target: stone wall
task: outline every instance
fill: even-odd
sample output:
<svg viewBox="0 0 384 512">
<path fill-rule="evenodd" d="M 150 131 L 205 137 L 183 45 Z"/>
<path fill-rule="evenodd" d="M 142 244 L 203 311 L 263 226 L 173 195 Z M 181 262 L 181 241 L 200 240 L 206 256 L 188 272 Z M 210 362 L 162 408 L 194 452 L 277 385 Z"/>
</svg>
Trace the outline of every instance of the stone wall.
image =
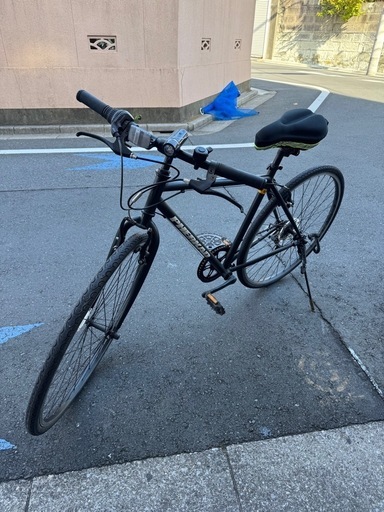
<svg viewBox="0 0 384 512">
<path fill-rule="evenodd" d="M 318 0 L 280 0 L 278 8 L 278 17 L 276 27 L 273 54 L 273 58 L 283 61 L 306 63 L 340 67 L 363 72 L 367 71 L 381 15 L 384 5 L 383 1 L 364 4 L 364 13 L 345 22 L 338 18 L 317 16 L 319 9 Z M 378 72 L 384 72 L 384 51 L 382 51 Z"/>
</svg>

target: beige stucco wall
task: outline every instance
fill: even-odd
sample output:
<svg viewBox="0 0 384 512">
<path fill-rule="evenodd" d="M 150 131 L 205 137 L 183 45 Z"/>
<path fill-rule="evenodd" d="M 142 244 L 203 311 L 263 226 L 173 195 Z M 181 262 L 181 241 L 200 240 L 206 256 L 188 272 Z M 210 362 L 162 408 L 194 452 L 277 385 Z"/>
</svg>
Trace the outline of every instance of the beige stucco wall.
<svg viewBox="0 0 384 512">
<path fill-rule="evenodd" d="M 209 96 L 220 90 L 231 80 L 240 83 L 250 79 L 250 57 L 253 29 L 253 21 L 255 5 L 255 0 L 242 0 L 238 3 L 231 0 L 184 0 L 180 2 L 179 25 L 179 53 L 178 58 L 180 73 L 181 97 L 181 104 L 187 104 L 201 98 Z M 204 38 L 211 38 L 211 51 L 200 51 L 201 40 Z M 236 39 L 241 39 L 241 50 L 235 50 L 235 43 Z"/>
<path fill-rule="evenodd" d="M 0 109 L 74 108 L 79 106 L 75 99 L 76 90 L 84 88 L 115 106 L 136 107 L 181 107 L 215 94 L 231 80 L 239 84 L 250 79 L 250 56 L 255 0 L 160 0 L 0 0 Z M 115 36 L 117 40 L 117 51 L 90 50 L 88 36 L 98 36 Z M 202 38 L 210 39 L 210 50 L 201 50 Z M 241 40 L 240 48 L 235 49 L 235 40 Z"/>
</svg>

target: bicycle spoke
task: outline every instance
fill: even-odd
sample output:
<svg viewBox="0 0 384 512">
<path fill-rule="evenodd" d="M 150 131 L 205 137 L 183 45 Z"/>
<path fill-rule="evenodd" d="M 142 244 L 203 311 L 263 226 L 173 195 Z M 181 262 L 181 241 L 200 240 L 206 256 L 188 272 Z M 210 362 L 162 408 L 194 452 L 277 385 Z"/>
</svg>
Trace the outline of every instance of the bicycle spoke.
<svg viewBox="0 0 384 512">
<path fill-rule="evenodd" d="M 36 434 L 44 432 L 56 422 L 83 387 L 101 359 L 115 335 L 114 331 L 134 300 L 150 267 L 146 265 L 144 273 L 138 274 L 140 253 L 140 249 L 147 240 L 147 235 L 134 235 L 108 260 L 78 304 L 59 336 L 48 358 L 37 383 L 28 408 L 27 426 L 31 433 Z"/>
<path fill-rule="evenodd" d="M 71 350 L 67 351 L 61 363 L 51 384 L 51 392 L 48 394 L 44 411 L 49 417 L 49 412 L 57 406 L 57 396 L 60 392 L 60 399 L 65 403 L 65 397 L 69 397 L 81 380 L 82 375 L 87 371 L 93 358 L 97 356 L 103 345 L 108 331 L 112 327 L 121 304 L 136 274 L 136 265 L 137 255 L 133 254 L 117 270 L 106 286 L 101 292 L 92 310 L 90 317 L 86 320 L 81 332 L 76 333 L 77 337 L 74 341 Z M 91 321 L 100 325 L 105 332 L 97 331 L 94 327 L 86 325 Z"/>
</svg>

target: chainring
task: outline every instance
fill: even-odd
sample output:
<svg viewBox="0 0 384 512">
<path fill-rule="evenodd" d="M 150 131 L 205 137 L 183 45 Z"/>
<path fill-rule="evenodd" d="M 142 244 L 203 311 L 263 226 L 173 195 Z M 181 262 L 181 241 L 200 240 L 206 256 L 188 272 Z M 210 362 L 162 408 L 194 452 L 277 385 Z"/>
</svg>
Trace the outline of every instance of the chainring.
<svg viewBox="0 0 384 512">
<path fill-rule="evenodd" d="M 206 235 L 200 235 L 199 238 L 210 251 L 212 255 L 216 257 L 220 262 L 223 261 L 226 255 L 229 250 L 231 245 L 229 241 L 217 235 L 204 234 Z M 197 271 L 197 275 L 199 279 L 203 282 L 209 282 L 213 281 L 221 276 L 216 269 L 212 265 L 208 258 L 204 258 L 199 265 Z"/>
<path fill-rule="evenodd" d="M 223 244 L 223 242 L 224 238 L 222 236 L 215 234 L 209 233 L 206 233 L 198 235 L 198 239 L 203 243 L 205 247 L 211 250 Z"/>
</svg>

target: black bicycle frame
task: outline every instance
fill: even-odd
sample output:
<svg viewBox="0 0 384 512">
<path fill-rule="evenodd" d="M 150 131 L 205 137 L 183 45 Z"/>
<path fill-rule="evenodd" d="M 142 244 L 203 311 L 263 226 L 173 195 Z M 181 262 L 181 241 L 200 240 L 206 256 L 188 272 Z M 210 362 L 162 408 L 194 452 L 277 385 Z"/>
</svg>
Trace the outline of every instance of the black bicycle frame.
<svg viewBox="0 0 384 512">
<path fill-rule="evenodd" d="M 147 199 L 140 218 L 134 220 L 139 227 L 146 229 L 153 227 L 153 218 L 158 210 L 203 257 L 207 258 L 216 271 L 225 279 L 229 278 L 233 272 L 241 268 L 255 264 L 270 256 L 270 254 L 248 261 L 241 265 L 232 265 L 237 256 L 239 248 L 250 225 L 265 195 L 270 191 L 269 196 L 273 195 L 286 214 L 299 238 L 301 235 L 285 201 L 274 183 L 274 177 L 280 166 L 283 157 L 296 153 L 282 149 L 277 154 L 266 175 L 266 188 L 261 190 L 253 182 L 255 178 L 253 174 L 230 168 L 232 175 L 236 178 L 239 174 L 239 181 L 218 177 L 211 184 L 209 188 L 203 195 L 209 195 L 211 189 L 244 185 L 244 177 L 247 176 L 246 185 L 254 188 L 258 191 L 223 261 L 219 261 L 181 218 L 176 213 L 169 205 L 163 197 L 163 193 L 172 192 L 196 191 L 190 180 L 179 180 L 169 181 L 170 169 L 173 159 L 166 157 L 162 165 L 158 170 L 154 182 Z M 124 240 L 127 231 L 134 223 L 125 218 L 115 239 L 115 247 Z M 191 155 L 180 151 L 179 158 L 191 164 Z M 276 254 L 287 249 L 287 245 L 283 248 L 277 249 L 271 254 Z"/>
<path fill-rule="evenodd" d="M 230 266 L 237 256 L 238 249 L 256 213 L 265 195 L 265 191 L 259 191 L 252 203 L 237 233 L 223 262 L 219 261 L 193 232 L 189 227 L 166 202 L 159 204 L 157 209 L 202 256 L 203 258 L 207 258 L 215 269 L 225 278 L 229 277 L 234 269 L 229 270 Z M 170 187 L 166 186 L 163 192 L 193 190 L 188 184 L 182 183 L 172 182 Z M 211 188 L 219 188 L 235 186 L 242 184 L 232 181 L 218 178 Z"/>
</svg>

